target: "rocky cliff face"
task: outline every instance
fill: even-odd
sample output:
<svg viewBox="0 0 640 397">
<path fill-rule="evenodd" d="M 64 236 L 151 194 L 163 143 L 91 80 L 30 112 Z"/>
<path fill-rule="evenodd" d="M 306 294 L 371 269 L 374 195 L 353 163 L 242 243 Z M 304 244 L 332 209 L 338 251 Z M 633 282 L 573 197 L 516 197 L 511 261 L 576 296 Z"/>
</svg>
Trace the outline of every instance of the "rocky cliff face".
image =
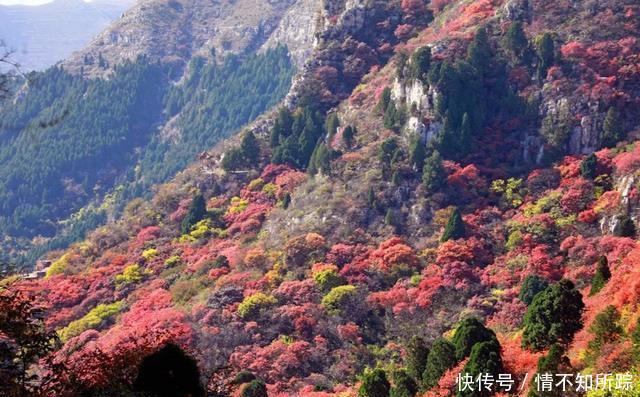
<svg viewBox="0 0 640 397">
<path fill-rule="evenodd" d="M 278 43 L 288 45 L 298 66 L 302 65 L 310 53 L 316 26 L 314 22 L 321 5 L 309 0 L 217 0 L 213 1 L 197 0 L 143 0 L 124 14 L 122 18 L 99 35 L 83 50 L 76 53 L 63 63 L 66 68 L 73 71 L 83 70 L 87 75 L 101 75 L 126 60 L 131 60 L 141 55 L 147 56 L 153 61 L 183 65 L 194 55 L 217 56 L 218 60 L 230 53 L 241 53 L 246 50 L 270 47 Z"/>
</svg>

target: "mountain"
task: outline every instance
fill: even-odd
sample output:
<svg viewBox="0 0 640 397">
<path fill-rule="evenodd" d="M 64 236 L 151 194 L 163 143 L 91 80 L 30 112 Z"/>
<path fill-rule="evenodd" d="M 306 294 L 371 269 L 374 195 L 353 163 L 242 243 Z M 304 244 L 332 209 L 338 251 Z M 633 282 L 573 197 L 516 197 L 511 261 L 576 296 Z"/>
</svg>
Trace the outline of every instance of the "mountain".
<svg viewBox="0 0 640 397">
<path fill-rule="evenodd" d="M 0 195 L 3 199 L 0 211 L 0 229 L 7 238 L 0 245 L 0 257 L 6 262 L 24 265 L 47 250 L 64 247 L 98 225 L 116 216 L 132 198 L 147 194 L 154 184 L 165 181 L 222 138 L 227 137 L 282 99 L 288 90 L 295 64 L 303 64 L 313 45 L 314 29 L 299 30 L 294 21 L 307 24 L 316 19 L 320 6 L 307 0 L 278 2 L 260 1 L 182 2 L 140 1 L 83 49 L 60 64 L 43 72 L 31 74 L 14 103 L 6 103 L 0 112 L 3 126 L 0 136 Z M 144 117 L 137 116 L 144 109 Z"/>
<path fill-rule="evenodd" d="M 133 4 L 135 0 L 118 0 L 114 1 L 96 0 L 89 2 L 81 0 L 57 0 L 38 6 L 24 6 L 20 5 L 6 6 L 0 6 L 0 37 L 9 49 L 14 51 L 12 60 L 20 64 L 22 71 L 43 70 L 66 58 L 89 43 L 91 38 L 107 27 L 110 23 L 118 19 L 123 12 Z"/>
<path fill-rule="evenodd" d="M 316 22 L 307 58 L 283 100 L 229 138 L 220 141 L 147 197 L 131 201 L 122 215 L 66 249 L 48 253 L 40 264 L 41 273 L 10 275 L 2 281 L 1 309 L 20 321 L 0 323 L 0 342 L 4 342 L 4 379 L 12 390 L 50 396 L 158 394 L 228 396 L 431 396 L 548 395 L 539 385 L 553 378 L 551 395 L 635 395 L 638 384 L 640 338 L 638 217 L 640 209 L 637 181 L 640 170 L 639 58 L 640 8 L 634 0 L 586 2 L 533 0 L 351 1 L 323 1 Z M 207 74 L 206 62 L 195 59 L 189 67 L 191 74 L 165 104 L 185 115 L 197 112 L 204 90 L 192 89 Z M 20 367 L 21 342 L 27 337 L 45 340 Z M 26 366 L 41 378 L 24 385 L 17 374 Z M 110 60 L 90 73 L 119 75 Z M 608 373 L 618 381 L 609 387 L 588 378 Z M 176 64 L 155 53 L 154 67 Z M 292 30 L 277 37 L 300 37 Z"/>
</svg>

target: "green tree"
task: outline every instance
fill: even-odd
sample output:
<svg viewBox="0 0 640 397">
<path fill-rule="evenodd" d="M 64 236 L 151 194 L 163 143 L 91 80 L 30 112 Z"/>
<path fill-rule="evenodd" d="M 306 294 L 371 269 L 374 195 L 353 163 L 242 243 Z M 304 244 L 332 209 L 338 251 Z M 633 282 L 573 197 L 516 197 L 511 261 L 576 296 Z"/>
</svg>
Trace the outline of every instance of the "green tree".
<svg viewBox="0 0 640 397">
<path fill-rule="evenodd" d="M 350 125 L 345 127 L 342 134 L 342 139 L 344 144 L 347 148 L 351 148 L 353 144 L 353 142 L 356 132 L 356 128 Z"/>
<path fill-rule="evenodd" d="M 491 62 L 492 55 L 491 46 L 490 46 L 487 32 L 484 27 L 480 27 L 476 32 L 474 38 L 469 45 L 467 52 L 467 60 L 471 66 L 472 66 L 482 75 L 487 71 Z"/>
<path fill-rule="evenodd" d="M 470 119 L 469 114 L 465 112 L 462 119 L 457 145 L 458 147 L 458 153 L 457 157 L 459 158 L 469 153 L 471 149 L 472 128 Z"/>
<path fill-rule="evenodd" d="M 366 369 L 362 377 L 362 383 L 358 391 L 358 397 L 389 397 L 390 390 L 391 386 L 384 370 L 380 368 L 377 368 L 372 370 Z"/>
<path fill-rule="evenodd" d="M 423 167 L 422 182 L 428 193 L 433 193 L 442 186 L 445 178 L 445 172 L 440 154 L 437 150 L 434 150 L 432 154 L 427 158 Z"/>
<path fill-rule="evenodd" d="M 606 284 L 611 277 L 611 273 L 609 268 L 608 263 L 607 257 L 603 255 L 598 258 L 596 270 L 595 274 L 592 280 L 591 285 L 590 296 L 594 295 L 600 291 Z"/>
<path fill-rule="evenodd" d="M 410 73 L 410 77 L 417 79 L 424 83 L 428 82 L 427 81 L 427 75 L 430 69 L 431 65 L 431 48 L 427 46 L 428 47 L 422 47 L 416 50 L 412 55 L 411 60 Z"/>
<path fill-rule="evenodd" d="M 505 49 L 511 56 L 514 63 L 526 63 L 529 61 L 525 57 L 529 48 L 528 40 L 524 31 L 522 21 L 514 21 L 508 28 L 503 40 L 503 46 Z"/>
<path fill-rule="evenodd" d="M 255 136 L 252 131 L 247 131 L 243 136 L 241 142 L 240 148 L 242 156 L 247 162 L 247 164 L 255 163 L 259 159 L 260 153 L 260 147 L 258 142 Z"/>
<path fill-rule="evenodd" d="M 565 352 L 563 347 L 559 343 L 554 343 L 550 348 L 546 355 L 539 358 L 537 365 L 537 373 L 557 373 L 561 366 L 568 361 L 564 354 Z"/>
<path fill-rule="evenodd" d="M 503 372 L 503 364 L 501 356 L 501 347 L 497 339 L 492 339 L 494 340 L 477 343 L 472 347 L 469 359 L 463 370 L 463 374 L 471 375 L 474 379 L 483 374 L 489 374 L 496 378 Z M 458 391 L 457 397 L 468 396 L 476 396 L 481 397 L 494 395 L 494 391 L 484 389 L 468 390 L 462 391 Z"/>
<path fill-rule="evenodd" d="M 640 318 L 637 319 L 635 327 L 630 336 L 631 341 L 633 346 L 632 350 L 635 362 L 640 361 Z"/>
<path fill-rule="evenodd" d="M 413 168 L 418 172 L 422 172 L 424 164 L 426 157 L 426 150 L 424 145 L 420 136 L 416 136 L 412 139 L 409 150 L 410 154 L 409 153 L 410 162 Z"/>
<path fill-rule="evenodd" d="M 613 147 L 624 137 L 624 133 L 622 125 L 620 118 L 620 114 L 615 107 L 610 107 L 607 112 L 603 125 L 602 142 L 605 147 Z"/>
<path fill-rule="evenodd" d="M 394 375 L 394 384 L 390 392 L 390 397 L 414 397 L 418 390 L 416 383 L 412 377 L 404 370 L 398 370 Z"/>
<path fill-rule="evenodd" d="M 541 351 L 555 343 L 559 343 L 564 346 L 568 345 L 572 340 L 575 333 L 582 328 L 583 324 L 582 316 L 584 309 L 581 293 L 577 290 L 571 281 L 565 279 L 551 285 L 535 296 L 524 317 L 524 329 L 522 343 L 523 347 L 535 351 Z"/>
<path fill-rule="evenodd" d="M 383 90 L 378 103 L 377 108 L 378 112 L 379 112 L 384 115 L 386 112 L 388 107 L 391 102 L 391 90 L 389 87 L 385 87 L 385 89 Z"/>
<path fill-rule="evenodd" d="M 457 361 L 455 352 L 455 348 L 452 343 L 442 338 L 433 341 L 427 360 L 425 370 L 422 377 L 423 385 L 428 389 L 434 387 L 445 372 L 456 365 Z"/>
<path fill-rule="evenodd" d="M 206 203 L 204 198 L 202 194 L 197 194 L 192 201 L 189 208 L 187 213 L 183 219 L 181 225 L 181 231 L 183 235 L 189 233 L 194 225 L 205 218 L 207 214 L 206 207 Z"/>
<path fill-rule="evenodd" d="M 603 311 L 597 314 L 589 330 L 594 334 L 594 338 L 588 343 L 588 349 L 594 354 L 599 353 L 603 345 L 617 341 L 623 333 L 623 330 L 619 323 L 621 315 L 614 305 L 608 305 Z"/>
<path fill-rule="evenodd" d="M 546 77 L 548 69 L 555 63 L 555 47 L 553 38 L 551 34 L 546 32 L 536 39 L 536 51 L 538 59 L 537 75 L 540 80 L 544 79 Z"/>
<path fill-rule="evenodd" d="M 582 160 L 580 167 L 581 176 L 587 179 L 593 179 L 597 177 L 597 158 L 595 154 L 591 153 Z"/>
<path fill-rule="evenodd" d="M 453 239 L 453 240 L 465 237 L 465 226 L 460 210 L 456 207 L 453 211 L 449 218 L 442 236 L 441 238 L 441 242 L 445 242 Z"/>
<path fill-rule="evenodd" d="M 475 316 L 462 320 L 456 329 L 452 342 L 455 347 L 456 355 L 457 360 L 461 361 L 471 353 L 472 347 L 478 343 L 497 340 L 495 333 L 490 329 L 486 328 Z"/>
<path fill-rule="evenodd" d="M 289 110 L 285 108 L 280 108 L 272 129 L 270 135 L 270 146 L 273 148 L 277 147 L 281 142 L 284 139 L 292 134 L 292 129 L 293 119 L 291 114 Z"/>
<path fill-rule="evenodd" d="M 636 233 L 635 225 L 633 221 L 629 216 L 625 215 L 617 215 L 617 221 L 615 225 L 613 230 L 613 234 L 618 237 L 634 237 Z"/>
<path fill-rule="evenodd" d="M 242 153 L 241 150 L 234 148 L 225 153 L 223 158 L 221 162 L 222 168 L 227 172 L 239 170 L 245 166 L 246 162 L 245 158 Z"/>
<path fill-rule="evenodd" d="M 379 152 L 379 156 L 381 161 L 385 164 L 390 164 L 393 156 L 398 148 L 397 142 L 395 138 L 391 137 L 382 142 Z"/>
<path fill-rule="evenodd" d="M 519 296 L 520 300 L 527 305 L 530 305 L 537 294 L 545 290 L 549 285 L 547 281 L 541 277 L 537 275 L 529 275 L 524 278 L 520 291 Z"/>
<path fill-rule="evenodd" d="M 330 162 L 332 158 L 332 150 L 325 145 L 327 144 L 321 143 L 316 147 L 309 163 L 308 171 L 312 176 L 319 172 L 328 173 L 330 169 Z"/>
<path fill-rule="evenodd" d="M 421 382 L 423 373 L 426 367 L 427 357 L 428 359 L 429 350 L 423 338 L 415 336 L 413 336 L 406 347 L 406 356 L 405 365 L 407 373 L 410 376 L 417 382 Z"/>
<path fill-rule="evenodd" d="M 328 115 L 326 119 L 325 124 L 327 135 L 330 139 L 334 136 L 336 132 L 340 125 L 340 121 L 336 112 L 333 112 Z"/>
</svg>

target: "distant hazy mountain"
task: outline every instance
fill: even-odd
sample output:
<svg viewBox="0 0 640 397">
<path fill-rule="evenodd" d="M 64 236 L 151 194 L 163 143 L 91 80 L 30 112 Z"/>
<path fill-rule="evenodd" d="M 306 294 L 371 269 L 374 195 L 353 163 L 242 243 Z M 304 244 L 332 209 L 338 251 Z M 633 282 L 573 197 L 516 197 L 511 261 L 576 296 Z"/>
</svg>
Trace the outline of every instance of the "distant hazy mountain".
<svg viewBox="0 0 640 397">
<path fill-rule="evenodd" d="M 88 2 L 81 0 L 56 0 L 50 3 L 39 6 L 0 6 L 0 37 L 14 53 L 13 58 L 21 64 L 23 70 L 42 70 L 69 56 L 73 52 L 82 48 L 96 35 L 117 18 L 130 6 L 137 0 L 95 0 Z"/>
</svg>

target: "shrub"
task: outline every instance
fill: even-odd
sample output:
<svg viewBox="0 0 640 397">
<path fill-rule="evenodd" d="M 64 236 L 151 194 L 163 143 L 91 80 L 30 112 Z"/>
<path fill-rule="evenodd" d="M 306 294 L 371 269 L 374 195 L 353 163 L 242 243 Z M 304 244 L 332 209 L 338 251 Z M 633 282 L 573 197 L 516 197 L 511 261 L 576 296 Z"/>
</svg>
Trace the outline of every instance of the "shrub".
<svg viewBox="0 0 640 397">
<path fill-rule="evenodd" d="M 358 397 L 388 397 L 390 390 L 390 384 L 383 369 L 377 368 L 373 370 L 366 369 L 362 377 L 362 383 L 358 391 Z"/>
<path fill-rule="evenodd" d="M 74 337 L 79 335 L 85 331 L 91 329 L 96 329 L 105 323 L 121 311 L 124 307 L 124 301 L 119 301 L 109 304 L 99 304 L 90 311 L 83 317 L 70 323 L 67 327 L 63 328 L 59 332 L 60 339 L 64 342 Z"/>
<path fill-rule="evenodd" d="M 582 316 L 584 306 L 581 293 L 576 289 L 571 281 L 564 279 L 550 286 L 535 296 L 524 317 L 524 329 L 522 341 L 523 347 L 536 351 L 541 351 L 555 343 L 559 343 L 564 346 L 568 345 L 572 340 L 575 333 L 583 327 Z"/>
<path fill-rule="evenodd" d="M 141 281 L 151 273 L 147 269 L 143 269 L 140 265 L 136 264 L 131 264 L 124 268 L 123 273 L 116 275 L 115 280 L 117 286 L 119 287 L 130 284 L 134 284 Z"/>
<path fill-rule="evenodd" d="M 53 262 L 46 272 L 46 276 L 47 278 L 55 275 L 64 273 L 67 269 L 69 264 L 69 260 L 70 254 L 66 253 L 66 254 L 62 255 L 59 259 Z"/>
<path fill-rule="evenodd" d="M 348 306 L 356 298 L 357 292 L 357 288 L 352 285 L 343 285 L 334 288 L 321 299 L 322 306 L 326 309 L 328 313 L 336 315 L 343 313 L 345 306 Z"/>
<path fill-rule="evenodd" d="M 144 251 L 143 251 L 141 255 L 144 260 L 147 261 L 151 260 L 152 259 L 157 256 L 158 252 L 158 250 L 154 248 L 150 248 Z"/>
<path fill-rule="evenodd" d="M 260 292 L 254 294 L 247 297 L 242 301 L 238 307 L 237 312 L 240 317 L 244 319 L 256 316 L 261 309 L 277 304 L 277 299 L 271 295 Z"/>
<path fill-rule="evenodd" d="M 240 389 L 239 396 L 242 397 L 268 397 L 268 394 L 266 386 L 261 380 L 254 379 L 248 383 L 244 384 Z"/>
<path fill-rule="evenodd" d="M 333 268 L 327 268 L 314 273 L 313 278 L 316 283 L 321 290 L 325 291 L 329 291 L 334 288 L 342 285 L 346 284 L 346 280 L 341 276 L 337 273 L 337 269 Z"/>
<path fill-rule="evenodd" d="M 181 262 L 181 257 L 178 255 L 173 255 L 171 256 L 165 260 L 164 265 L 167 267 L 173 267 L 179 265 Z"/>
</svg>

